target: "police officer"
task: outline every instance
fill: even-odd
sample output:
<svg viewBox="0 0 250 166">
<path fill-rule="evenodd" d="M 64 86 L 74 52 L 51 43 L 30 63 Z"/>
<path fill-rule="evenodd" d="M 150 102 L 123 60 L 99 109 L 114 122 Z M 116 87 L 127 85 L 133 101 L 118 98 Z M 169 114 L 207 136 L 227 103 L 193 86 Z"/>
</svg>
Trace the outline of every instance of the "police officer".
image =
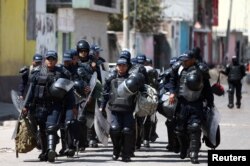
<svg viewBox="0 0 250 166">
<path fill-rule="evenodd" d="M 20 73 L 22 78 L 18 88 L 19 90 L 19 95 L 22 99 L 24 96 L 25 90 L 28 84 L 29 78 L 33 72 L 35 70 L 36 70 L 42 65 L 43 57 L 42 55 L 37 53 L 33 57 L 32 64 L 29 68 L 26 66 L 22 67 L 19 72 Z"/>
<path fill-rule="evenodd" d="M 174 131 L 176 122 L 175 117 L 174 110 L 165 105 L 165 101 L 164 96 L 165 93 L 169 93 L 169 82 L 171 74 L 171 73 L 179 68 L 181 64 L 179 60 L 178 62 L 178 57 L 174 57 L 170 59 L 170 67 L 163 72 L 160 76 L 160 90 L 159 96 L 160 100 L 157 111 L 161 114 L 167 118 L 165 124 L 167 128 L 168 140 L 168 144 L 166 147 L 167 150 L 170 151 L 177 153 L 179 152 L 179 144 L 176 135 Z"/>
<path fill-rule="evenodd" d="M 87 123 L 86 123 L 88 119 L 92 121 L 91 119 L 93 119 L 94 115 L 95 106 L 95 102 L 98 95 L 94 96 L 94 94 L 98 94 L 101 88 L 99 87 L 101 86 L 100 82 L 97 82 L 95 89 L 92 96 L 90 96 L 87 104 L 85 108 L 82 108 L 81 115 L 78 117 L 79 121 L 83 126 L 82 131 L 85 131 L 81 133 L 86 133 L 87 129 L 87 134 L 85 134 L 81 135 L 82 139 L 80 142 L 81 151 L 85 150 L 83 146 L 98 147 L 98 142 L 94 128 L 94 125 L 86 127 Z M 98 69 L 97 62 L 95 62 L 93 56 L 89 54 L 90 50 L 90 46 L 88 42 L 87 41 L 82 39 L 78 41 L 76 46 L 80 61 L 79 60 L 78 66 L 79 66 L 77 70 L 79 76 L 88 83 L 90 82 L 91 77 L 95 71 L 96 71 L 98 75 Z M 88 95 L 91 91 L 91 90 L 89 85 L 88 85 L 84 87 L 84 93 Z M 88 143 L 85 142 L 88 141 Z"/>
<path fill-rule="evenodd" d="M 232 59 L 232 64 L 228 65 L 227 66 L 225 71 L 221 71 L 221 73 L 227 76 L 228 76 L 228 84 L 229 88 L 228 93 L 228 99 L 229 101 L 228 106 L 229 108 L 233 108 L 234 106 L 234 93 L 236 90 L 236 104 L 237 108 L 240 108 L 241 106 L 241 100 L 242 96 L 241 93 L 242 85 L 241 81 L 244 76 L 246 75 L 245 70 L 245 69 L 244 65 L 239 64 L 238 58 L 235 56 L 233 56 Z"/>
<path fill-rule="evenodd" d="M 75 103 L 73 110 L 72 108 L 73 114 L 73 118 L 71 112 L 67 114 L 67 111 L 72 111 L 70 110 L 65 110 L 62 112 L 61 119 L 60 131 L 61 135 L 61 140 L 62 148 L 59 152 L 60 157 L 65 155 L 71 157 L 73 156 L 76 150 L 76 143 L 78 139 L 77 130 L 77 123 L 76 118 L 78 114 L 77 108 Z M 76 64 L 74 64 L 73 59 L 77 54 L 75 49 L 69 49 L 71 50 L 66 50 L 63 55 L 63 64 L 59 67 L 62 67 L 63 72 L 67 74 L 64 75 L 67 75 L 68 79 L 72 80 L 73 82 L 76 78 L 77 80 Z M 65 102 L 64 107 L 69 103 Z"/>
<path fill-rule="evenodd" d="M 187 150 L 189 149 L 190 153 L 189 155 L 192 163 L 199 163 L 198 159 L 198 155 L 201 145 L 200 138 L 201 140 L 201 128 L 203 104 L 205 101 L 208 107 L 214 107 L 214 100 L 211 88 L 209 81 L 209 74 L 202 68 L 197 65 L 196 60 L 192 51 L 188 51 L 180 56 L 179 59 L 182 61 L 182 65 L 174 72 L 172 72 L 170 79 L 170 96 L 169 100 L 170 104 L 174 104 L 176 101 L 175 97 L 178 97 L 179 108 L 176 109 L 176 126 L 175 130 L 180 146 L 180 158 L 183 159 L 187 156 Z"/>
<path fill-rule="evenodd" d="M 146 69 L 148 68 L 150 70 L 147 70 L 149 80 L 149 85 L 156 89 L 158 92 L 159 88 L 160 84 L 159 85 L 158 78 L 159 80 L 159 75 L 156 69 L 153 68 L 153 63 L 152 59 L 147 57 L 146 60 L 146 65 L 145 63 Z M 158 134 L 156 133 L 157 121 L 158 121 L 156 116 L 155 115 L 155 120 L 152 124 L 150 132 L 150 141 L 152 142 L 156 142 L 154 141 L 158 138 Z"/>
<path fill-rule="evenodd" d="M 42 152 L 39 156 L 40 161 L 45 161 L 54 162 L 56 155 L 56 144 L 59 142 L 57 132 L 59 128 L 59 124 L 62 113 L 63 110 L 67 110 L 65 114 L 71 114 L 68 119 L 65 119 L 66 122 L 72 120 L 73 116 L 74 97 L 72 91 L 70 90 L 73 85 L 68 79 L 63 79 L 68 77 L 63 73 L 61 68 L 56 65 L 58 59 L 57 52 L 53 51 L 48 51 L 45 56 L 45 66 L 42 66 L 40 70 L 32 77 L 31 86 L 31 93 L 29 93 L 27 102 L 22 112 L 26 115 L 28 111 L 32 111 L 31 107 L 35 106 L 35 114 L 41 135 Z M 65 101 L 68 103 L 65 106 Z"/>
<path fill-rule="evenodd" d="M 151 133 L 153 129 L 153 126 L 156 125 L 157 120 L 155 116 L 154 123 L 151 119 L 151 116 L 147 116 L 145 117 L 137 117 L 138 136 L 137 139 L 136 145 L 138 149 L 140 148 L 141 144 L 142 141 L 143 143 L 143 145 L 148 148 L 150 147 L 150 144 L 149 144 L 151 136 Z M 147 80 L 147 84 L 148 84 L 153 87 L 153 88 L 158 89 L 158 84 L 157 80 L 158 74 L 156 70 L 149 66 L 146 66 L 147 62 L 146 60 L 147 58 L 145 54 L 141 54 L 136 57 L 137 61 L 137 64 L 139 64 L 145 67 L 147 73 L 146 74 L 148 79 Z M 145 119 L 146 117 L 146 121 Z"/>
<path fill-rule="evenodd" d="M 110 134 L 113 145 L 113 157 L 112 155 L 113 160 L 117 160 L 120 155 L 120 151 L 122 154 L 122 161 L 127 162 L 131 161 L 130 158 L 133 152 L 134 148 L 134 139 L 135 120 L 133 114 L 135 107 L 135 94 L 143 84 L 140 78 L 145 78 L 138 76 L 129 77 L 129 63 L 127 59 L 123 58 L 119 58 L 117 61 L 116 72 L 112 72 L 106 80 L 104 85 L 103 98 L 101 106 L 101 109 L 103 112 L 107 104 L 109 109 L 111 112 L 111 123 Z M 124 89 L 121 92 L 117 89 Z M 126 91 L 127 88 L 130 91 Z"/>
</svg>

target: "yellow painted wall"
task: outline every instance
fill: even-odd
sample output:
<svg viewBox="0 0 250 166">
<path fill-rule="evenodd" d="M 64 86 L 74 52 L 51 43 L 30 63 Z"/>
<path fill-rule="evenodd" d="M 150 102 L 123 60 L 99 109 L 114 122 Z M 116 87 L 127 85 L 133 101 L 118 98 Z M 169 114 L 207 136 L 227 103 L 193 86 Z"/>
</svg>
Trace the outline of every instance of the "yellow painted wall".
<svg viewBox="0 0 250 166">
<path fill-rule="evenodd" d="M 29 0 L 1 0 L 0 3 L 0 76 L 10 76 L 17 75 L 20 68 L 24 65 L 28 65 L 31 63 L 33 54 L 35 53 L 35 40 L 27 40 L 26 35 L 27 1 Z"/>
</svg>

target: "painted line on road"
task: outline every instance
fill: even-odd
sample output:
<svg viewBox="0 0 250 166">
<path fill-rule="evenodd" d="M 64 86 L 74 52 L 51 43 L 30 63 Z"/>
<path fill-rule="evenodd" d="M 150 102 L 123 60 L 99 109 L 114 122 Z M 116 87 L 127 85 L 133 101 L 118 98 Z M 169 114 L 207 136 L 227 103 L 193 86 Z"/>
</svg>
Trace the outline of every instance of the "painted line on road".
<svg viewBox="0 0 250 166">
<path fill-rule="evenodd" d="M 220 123 L 220 126 L 233 127 L 250 127 L 250 124 L 241 124 L 227 123 Z"/>
</svg>

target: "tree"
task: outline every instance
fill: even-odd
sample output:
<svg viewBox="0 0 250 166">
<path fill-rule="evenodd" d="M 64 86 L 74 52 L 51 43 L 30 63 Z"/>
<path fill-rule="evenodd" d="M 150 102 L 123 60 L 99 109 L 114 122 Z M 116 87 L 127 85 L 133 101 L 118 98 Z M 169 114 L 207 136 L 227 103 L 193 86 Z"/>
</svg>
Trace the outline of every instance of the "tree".
<svg viewBox="0 0 250 166">
<path fill-rule="evenodd" d="M 159 26 L 162 21 L 162 13 L 163 9 L 160 5 L 161 1 L 157 0 L 137 0 L 136 10 L 134 10 L 135 8 L 135 0 L 130 0 L 129 9 L 130 22 L 130 26 L 131 30 L 134 26 L 136 31 L 141 32 L 157 32 Z M 123 25 L 123 3 L 121 3 L 121 13 L 119 14 L 110 14 L 109 17 L 108 30 L 118 31 L 122 31 Z M 133 20 L 136 15 L 135 25 L 133 25 L 134 20 Z"/>
</svg>

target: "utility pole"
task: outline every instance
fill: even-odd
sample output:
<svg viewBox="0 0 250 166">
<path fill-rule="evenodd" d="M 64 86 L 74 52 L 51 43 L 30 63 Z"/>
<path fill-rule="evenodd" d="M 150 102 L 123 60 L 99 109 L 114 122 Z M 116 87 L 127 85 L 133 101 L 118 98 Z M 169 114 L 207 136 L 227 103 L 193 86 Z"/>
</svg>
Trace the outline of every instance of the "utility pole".
<svg viewBox="0 0 250 166">
<path fill-rule="evenodd" d="M 124 43 L 123 47 L 127 49 L 128 48 L 129 50 L 129 0 L 123 0 L 124 11 L 123 12 L 123 39 Z"/>
<path fill-rule="evenodd" d="M 133 26 L 133 37 L 132 41 L 133 39 L 132 44 L 133 44 L 132 47 L 132 51 L 131 49 L 132 56 L 136 56 L 137 52 L 136 45 L 136 26 L 137 12 L 137 0 L 134 0 L 134 11 Z"/>
<path fill-rule="evenodd" d="M 230 1 L 229 16 L 227 24 L 227 28 L 226 39 L 226 55 L 228 59 L 229 57 L 228 58 L 229 55 L 229 43 L 230 29 L 231 20 L 232 10 L 232 6 L 233 0 L 230 0 Z"/>
</svg>

